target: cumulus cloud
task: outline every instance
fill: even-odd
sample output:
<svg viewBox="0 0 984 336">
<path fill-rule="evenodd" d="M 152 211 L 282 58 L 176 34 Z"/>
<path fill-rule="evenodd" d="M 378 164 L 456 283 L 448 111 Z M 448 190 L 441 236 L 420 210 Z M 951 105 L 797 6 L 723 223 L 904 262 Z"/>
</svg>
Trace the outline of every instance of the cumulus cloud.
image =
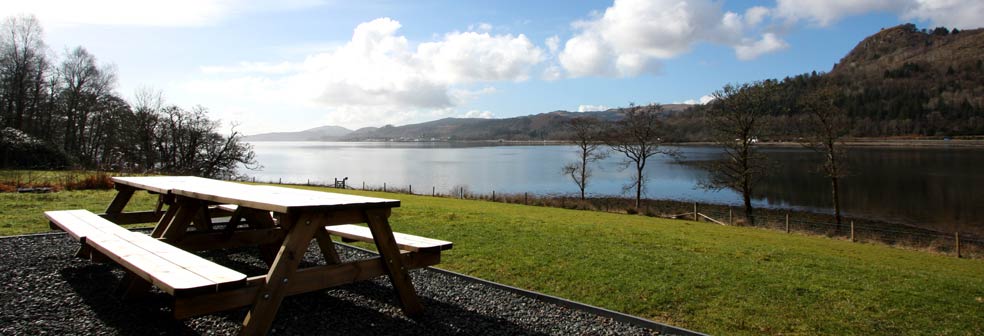
<svg viewBox="0 0 984 336">
<path fill-rule="evenodd" d="M 201 26 L 215 24 L 235 15 L 252 12 L 300 9 L 324 4 L 322 0 L 293 0 L 272 2 L 257 0 L 181 0 L 159 1 L 105 0 L 77 1 L 73 0 L 33 0 L 29 1 L 3 1 L 0 5 L 0 15 L 6 16 L 28 13 L 36 15 L 44 24 L 59 25 L 72 25 L 85 24 L 108 25 L 159 26 Z"/>
<path fill-rule="evenodd" d="M 723 13 L 718 3 L 707 0 L 616 0 L 613 5 L 591 20 L 574 22 L 573 27 L 579 31 L 565 43 L 564 48 L 558 56 L 559 62 L 571 77 L 590 76 L 611 76 L 624 77 L 658 73 L 661 65 L 660 60 L 672 58 L 690 51 L 694 44 L 702 41 L 727 45 L 745 50 L 751 47 L 746 35 L 750 29 L 762 22 L 769 13 L 769 9 L 757 7 L 748 10 L 745 15 L 729 12 Z M 773 35 L 760 38 L 769 43 L 771 48 L 757 48 L 758 53 L 741 52 L 749 58 L 782 49 L 774 47 L 782 40 Z"/>
<path fill-rule="evenodd" d="M 752 60 L 764 54 L 771 53 L 788 48 L 788 44 L 772 33 L 766 33 L 760 40 L 749 42 L 750 43 L 735 46 L 736 57 L 741 60 Z"/>
<path fill-rule="evenodd" d="M 490 119 L 494 118 L 494 114 L 490 111 L 471 110 L 467 112 L 461 117 L 466 118 L 473 118 Z"/>
<path fill-rule="evenodd" d="M 709 102 L 714 100 L 714 97 L 710 95 L 705 95 L 697 99 L 689 99 L 683 102 L 682 103 L 682 104 L 695 105 L 703 105 L 709 103 Z"/>
<path fill-rule="evenodd" d="M 977 28 L 984 25 L 984 3 L 979 0 L 830 0 L 824 1 L 802 0 L 778 0 L 775 11 L 777 15 L 791 21 L 803 20 L 822 26 L 827 26 L 845 17 L 865 14 L 873 12 L 882 12 L 891 13 L 899 16 L 903 19 L 912 19 L 929 21 L 932 25 L 946 26 L 962 28 Z"/>
<path fill-rule="evenodd" d="M 583 105 L 579 105 L 577 111 L 580 112 L 605 111 L 611 108 L 610 107 L 603 105 L 585 105 L 581 104 Z"/>
<path fill-rule="evenodd" d="M 523 81 L 529 79 L 535 66 L 543 61 L 545 52 L 533 44 L 523 35 L 496 35 L 474 32 L 451 32 L 434 41 L 420 43 L 414 47 L 406 37 L 399 34 L 400 22 L 386 17 L 359 24 L 354 30 L 350 40 L 336 49 L 311 55 L 301 62 L 264 63 L 260 62 L 243 62 L 230 66 L 202 66 L 203 73 L 216 75 L 216 77 L 187 84 L 199 92 L 211 90 L 232 97 L 248 97 L 253 100 L 272 100 L 302 102 L 309 108 L 321 108 L 332 114 L 345 114 L 344 118 L 332 120 L 360 125 L 404 122 L 415 118 L 454 115 L 453 108 L 479 96 L 494 93 L 496 88 L 481 83 L 500 81 Z"/>
</svg>

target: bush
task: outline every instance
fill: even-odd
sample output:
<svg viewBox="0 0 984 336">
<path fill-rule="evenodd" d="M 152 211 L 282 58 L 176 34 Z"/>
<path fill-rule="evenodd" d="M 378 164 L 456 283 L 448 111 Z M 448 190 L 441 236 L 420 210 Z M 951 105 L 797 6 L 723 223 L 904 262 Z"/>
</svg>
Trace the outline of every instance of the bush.
<svg viewBox="0 0 984 336">
<path fill-rule="evenodd" d="M 0 163 L 0 167 L 7 168 L 52 169 L 64 169 L 72 165 L 72 161 L 69 155 L 62 150 L 29 135 L 19 130 L 8 127 L 0 131 Z"/>
</svg>

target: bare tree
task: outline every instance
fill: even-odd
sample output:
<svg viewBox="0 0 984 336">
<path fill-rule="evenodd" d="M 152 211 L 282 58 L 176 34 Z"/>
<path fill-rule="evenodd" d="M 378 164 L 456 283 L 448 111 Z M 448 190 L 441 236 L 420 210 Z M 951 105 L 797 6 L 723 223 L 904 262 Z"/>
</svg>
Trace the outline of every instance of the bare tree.
<svg viewBox="0 0 984 336">
<path fill-rule="evenodd" d="M 836 90 L 830 86 L 824 86 L 800 98 L 797 106 L 808 115 L 809 121 L 801 133 L 803 137 L 802 141 L 803 145 L 821 154 L 824 159 L 821 170 L 830 179 L 831 187 L 832 203 L 835 213 L 836 225 L 836 231 L 840 232 L 842 221 L 839 190 L 839 180 L 846 175 L 845 160 L 846 151 L 840 141 L 849 131 L 851 126 L 850 119 L 845 109 L 837 104 L 838 95 Z"/>
<path fill-rule="evenodd" d="M 38 112 L 39 94 L 43 94 L 43 84 L 44 78 L 41 74 L 47 68 L 46 49 L 43 39 L 43 33 L 40 22 L 32 15 L 27 16 L 9 17 L 0 22 L 0 119 L 3 125 L 29 131 L 33 133 L 34 129 L 33 121 Z"/>
<path fill-rule="evenodd" d="M 781 108 L 777 101 L 776 83 L 771 81 L 737 85 L 729 84 L 712 94 L 714 100 L 710 102 L 707 110 L 709 126 L 714 134 L 716 143 L 724 149 L 725 159 L 709 162 L 706 166 L 710 173 L 708 180 L 702 182 L 702 186 L 709 189 L 731 188 L 739 192 L 743 199 L 745 216 L 749 224 L 754 224 L 754 211 L 751 202 L 755 185 L 767 167 L 767 160 L 756 149 L 758 132 L 763 129 L 762 120 L 766 116 L 776 113 Z"/>
<path fill-rule="evenodd" d="M 625 187 L 625 191 L 635 188 L 635 207 L 639 210 L 641 203 L 641 198 L 645 185 L 646 176 L 644 172 L 648 159 L 654 156 L 661 154 L 675 157 L 679 155 L 676 151 L 660 147 L 662 140 L 660 115 L 664 109 L 658 104 L 640 106 L 631 108 L 626 111 L 622 119 L 616 121 L 614 126 L 608 133 L 604 142 L 614 151 L 625 155 L 624 167 L 634 166 L 636 174 L 632 183 Z"/>
<path fill-rule="evenodd" d="M 601 124 L 596 118 L 580 117 L 575 117 L 566 121 L 565 126 L 571 131 L 571 142 L 578 147 L 578 161 L 571 162 L 564 166 L 562 170 L 564 174 L 569 175 L 580 190 L 580 198 L 584 201 L 586 187 L 592 170 L 589 166 L 590 163 L 600 160 L 607 156 L 607 153 L 603 151 L 602 144 Z"/>
</svg>

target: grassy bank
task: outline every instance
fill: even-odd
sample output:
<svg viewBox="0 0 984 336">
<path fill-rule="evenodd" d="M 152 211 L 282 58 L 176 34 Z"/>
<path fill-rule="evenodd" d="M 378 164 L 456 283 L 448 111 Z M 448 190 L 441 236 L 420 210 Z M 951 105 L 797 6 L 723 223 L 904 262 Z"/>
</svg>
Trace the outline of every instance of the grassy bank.
<svg viewBox="0 0 984 336">
<path fill-rule="evenodd" d="M 969 335 L 984 334 L 984 262 L 817 237 L 746 228 L 618 214 L 399 194 L 347 191 L 354 194 L 400 199 L 403 206 L 395 210 L 391 221 L 397 231 L 453 241 L 456 247 L 446 252 L 440 267 L 523 288 L 534 290 L 714 334 L 938 334 Z M 84 208 L 100 212 L 110 201 L 113 191 L 82 191 L 47 194 L 0 194 L 2 235 L 48 230 L 40 214 L 42 210 Z M 151 208 L 153 199 L 140 192 L 138 208 Z"/>
</svg>

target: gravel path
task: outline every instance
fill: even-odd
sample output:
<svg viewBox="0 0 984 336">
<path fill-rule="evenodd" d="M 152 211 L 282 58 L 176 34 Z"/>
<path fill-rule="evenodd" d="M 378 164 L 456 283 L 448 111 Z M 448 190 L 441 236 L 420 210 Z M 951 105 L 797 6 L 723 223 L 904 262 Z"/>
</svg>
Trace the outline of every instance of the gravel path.
<svg viewBox="0 0 984 336">
<path fill-rule="evenodd" d="M 429 270 L 415 270 L 410 273 L 427 312 L 422 318 L 408 319 L 400 311 L 392 288 L 385 277 L 323 291 L 288 297 L 281 306 L 271 332 L 280 335 L 391 335 L 651 335 L 657 332 L 578 309 L 572 309 L 523 296 L 460 277 Z M 241 309 L 178 321 L 171 319 L 167 295 L 157 291 L 147 299 L 123 302 L 114 292 L 123 273 L 117 265 L 93 263 L 73 256 L 79 244 L 64 234 L 11 237 L 0 240 L 0 335 L 87 334 L 151 335 L 156 334 L 201 335 L 235 335 L 247 310 Z M 262 274 L 264 265 L 251 249 L 211 252 L 205 257 L 249 275 Z M 339 245 L 339 251 L 343 259 L 364 258 L 369 253 Z M 305 257 L 305 262 L 321 263 L 322 259 L 316 244 L 311 244 Z"/>
</svg>

